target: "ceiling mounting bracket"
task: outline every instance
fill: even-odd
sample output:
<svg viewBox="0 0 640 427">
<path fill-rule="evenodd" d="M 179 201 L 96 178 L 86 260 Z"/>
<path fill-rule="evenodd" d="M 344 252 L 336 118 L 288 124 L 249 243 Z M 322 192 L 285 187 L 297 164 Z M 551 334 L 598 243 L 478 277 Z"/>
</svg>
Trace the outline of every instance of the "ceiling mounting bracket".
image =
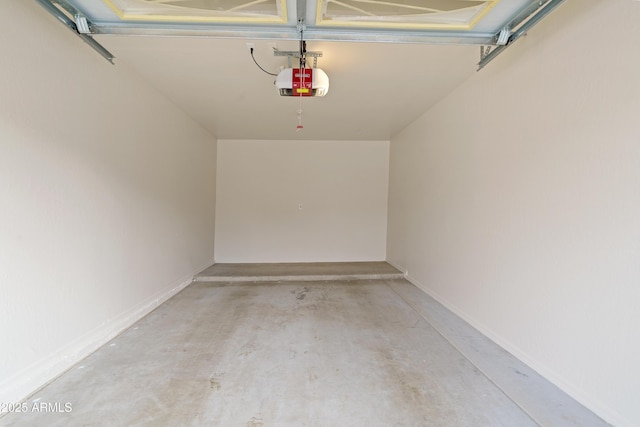
<svg viewBox="0 0 640 427">
<path fill-rule="evenodd" d="M 288 68 L 292 68 L 293 64 L 292 62 L 293 58 L 301 58 L 301 54 L 300 51 L 282 51 L 274 48 L 274 56 L 286 56 L 288 59 Z M 305 55 L 308 59 L 309 57 L 313 58 L 313 68 L 316 68 L 317 64 L 317 58 L 323 56 L 323 53 L 320 51 L 305 51 Z"/>
<path fill-rule="evenodd" d="M 491 51 L 493 47 L 494 46 L 488 45 L 490 46 L 480 46 L 480 58 L 481 62 L 486 56 L 488 56 Z"/>
<path fill-rule="evenodd" d="M 108 61 L 113 64 L 114 55 L 112 54 L 92 37 L 92 24 L 83 13 L 64 0 L 36 0 L 40 5 L 76 34 L 80 38 Z"/>
<path fill-rule="evenodd" d="M 299 18 L 297 22 L 296 28 L 299 34 L 300 32 L 301 36 L 302 34 L 306 29 L 306 25 L 303 18 Z"/>
</svg>

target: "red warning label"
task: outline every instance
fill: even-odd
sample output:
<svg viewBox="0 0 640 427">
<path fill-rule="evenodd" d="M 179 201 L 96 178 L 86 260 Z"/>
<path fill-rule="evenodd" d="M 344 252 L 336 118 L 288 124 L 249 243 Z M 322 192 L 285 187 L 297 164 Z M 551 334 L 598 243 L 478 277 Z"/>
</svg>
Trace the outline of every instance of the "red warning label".
<svg viewBox="0 0 640 427">
<path fill-rule="evenodd" d="M 292 74 L 292 90 L 294 96 L 311 96 L 312 91 L 313 75 L 313 69 L 307 68 L 302 69 L 298 68 L 294 68 Z"/>
</svg>

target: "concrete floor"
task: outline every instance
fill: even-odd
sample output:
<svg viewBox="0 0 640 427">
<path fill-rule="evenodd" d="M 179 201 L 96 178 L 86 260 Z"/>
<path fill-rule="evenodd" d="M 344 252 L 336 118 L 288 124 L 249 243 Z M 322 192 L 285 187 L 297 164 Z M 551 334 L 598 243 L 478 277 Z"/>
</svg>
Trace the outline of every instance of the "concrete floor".
<svg viewBox="0 0 640 427">
<path fill-rule="evenodd" d="M 311 281 L 283 281 L 275 282 L 195 282 L 139 322 L 26 401 L 29 406 L 36 402 L 71 404 L 72 410 L 66 413 L 37 412 L 13 413 L 0 418 L 0 426 L 206 426 L 242 427 L 295 426 L 603 426 L 607 424 L 406 281 L 398 279 Z"/>
</svg>

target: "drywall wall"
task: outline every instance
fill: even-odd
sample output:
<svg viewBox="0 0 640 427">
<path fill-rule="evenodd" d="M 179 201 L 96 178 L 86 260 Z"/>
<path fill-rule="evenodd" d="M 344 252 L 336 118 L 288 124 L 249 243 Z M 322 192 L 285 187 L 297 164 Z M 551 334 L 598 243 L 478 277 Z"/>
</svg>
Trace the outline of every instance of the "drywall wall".
<svg viewBox="0 0 640 427">
<path fill-rule="evenodd" d="M 386 236 L 389 141 L 293 141 L 219 140 L 217 169 L 216 262 L 300 262 L 385 260 Z"/>
<path fill-rule="evenodd" d="M 640 85 L 636 82 L 640 73 L 640 3 L 626 0 L 567 2 L 526 36 L 395 137 L 391 141 L 388 243 L 388 260 L 407 271 L 411 280 L 611 423 L 620 426 L 640 426 L 637 386 L 640 382 L 639 368 L 640 282 Z"/>
<path fill-rule="evenodd" d="M 121 64 L 110 65 L 33 1 L 2 1 L 0 9 L 0 79 L 0 402 L 15 402 L 67 368 L 188 283 L 193 274 L 213 261 L 216 140 Z"/>
</svg>

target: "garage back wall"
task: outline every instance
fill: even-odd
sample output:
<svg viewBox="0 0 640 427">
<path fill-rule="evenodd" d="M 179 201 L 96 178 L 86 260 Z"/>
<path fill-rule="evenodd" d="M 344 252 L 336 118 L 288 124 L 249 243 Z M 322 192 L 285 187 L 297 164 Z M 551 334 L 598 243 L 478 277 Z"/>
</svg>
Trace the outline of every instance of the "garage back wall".
<svg viewBox="0 0 640 427">
<path fill-rule="evenodd" d="M 216 235 L 215 246 L 216 262 L 281 262 L 380 261 L 386 259 L 386 237 L 389 141 L 273 141 L 251 140 L 218 140 Z"/>
</svg>

